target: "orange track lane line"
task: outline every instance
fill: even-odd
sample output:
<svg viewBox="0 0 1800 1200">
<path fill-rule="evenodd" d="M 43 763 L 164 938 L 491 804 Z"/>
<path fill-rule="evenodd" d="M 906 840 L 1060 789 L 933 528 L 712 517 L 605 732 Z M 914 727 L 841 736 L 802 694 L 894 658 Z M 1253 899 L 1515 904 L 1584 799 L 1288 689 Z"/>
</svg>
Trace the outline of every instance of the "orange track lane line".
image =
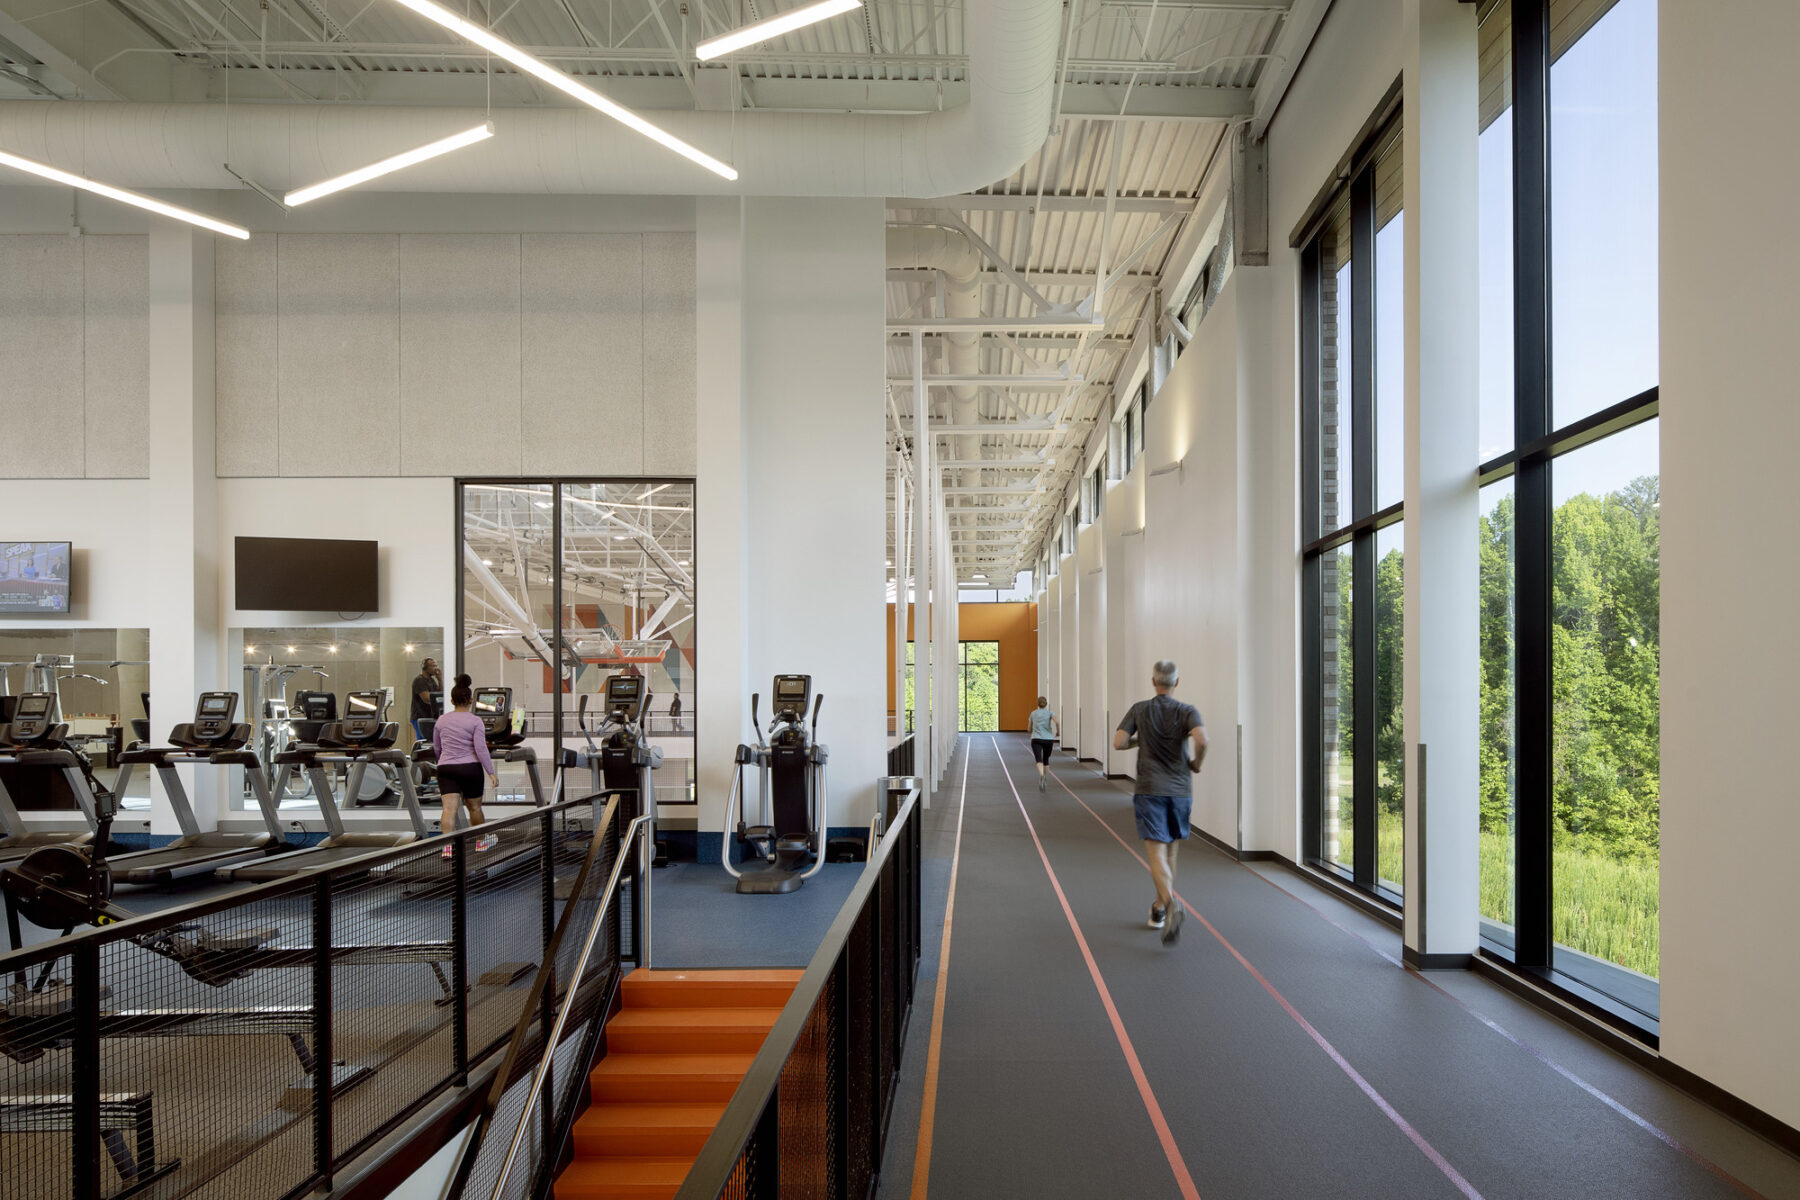
<svg viewBox="0 0 1800 1200">
<path fill-rule="evenodd" d="M 952 924 L 957 883 L 970 751 L 969 744 L 963 747 L 965 758 L 959 797 L 959 806 L 936 982 L 933 1019 L 929 1043 L 924 1088 L 911 1190 L 912 1200 L 925 1200 L 929 1182 L 945 1008 L 950 959 Z"/>
<path fill-rule="evenodd" d="M 1112 998 L 1087 941 L 1010 774 L 995 738 L 994 743 L 996 753 L 1059 903 L 1076 940 L 1159 1141 L 1184 1200 L 1200 1200 L 1199 1193 Z"/>
</svg>

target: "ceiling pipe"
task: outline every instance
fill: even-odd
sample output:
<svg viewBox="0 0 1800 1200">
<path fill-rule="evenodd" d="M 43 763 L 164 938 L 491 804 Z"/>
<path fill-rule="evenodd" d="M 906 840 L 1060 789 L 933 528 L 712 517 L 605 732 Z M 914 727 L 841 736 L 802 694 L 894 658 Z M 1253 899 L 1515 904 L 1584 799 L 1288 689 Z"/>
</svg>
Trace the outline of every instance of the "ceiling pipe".
<svg viewBox="0 0 1800 1200">
<path fill-rule="evenodd" d="M 717 177 L 622 126 L 584 108 L 561 106 L 495 110 L 497 136 L 475 148 L 364 184 L 367 190 L 418 192 L 684 195 L 945 196 L 976 190 L 1014 173 L 1042 145 L 1050 121 L 1062 0 L 978 0 L 965 11 L 970 99 L 957 108 L 919 115 L 656 111 L 655 121 L 671 133 L 731 163 L 741 175 L 735 183 Z M 0 148 L 129 188 L 238 189 L 241 185 L 223 166 L 228 143 L 234 169 L 275 190 L 334 176 L 487 118 L 486 110 L 337 104 L 177 104 L 31 100 L 0 102 Z"/>
</svg>

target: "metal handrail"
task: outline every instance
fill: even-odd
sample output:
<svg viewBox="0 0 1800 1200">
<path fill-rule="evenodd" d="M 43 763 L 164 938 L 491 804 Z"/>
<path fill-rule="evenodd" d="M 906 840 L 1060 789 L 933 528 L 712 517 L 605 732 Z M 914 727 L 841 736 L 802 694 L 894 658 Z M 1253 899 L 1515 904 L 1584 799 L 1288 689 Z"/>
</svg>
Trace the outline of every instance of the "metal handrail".
<svg viewBox="0 0 1800 1200">
<path fill-rule="evenodd" d="M 840 958 L 872 892 L 879 886 L 881 871 L 910 823 L 919 817 L 919 791 L 911 791 L 878 846 L 869 855 L 867 864 L 777 1019 L 675 1196 L 677 1200 L 712 1200 L 731 1173 L 755 1131 L 766 1104 L 806 1028 L 821 995 L 835 973 Z"/>
<path fill-rule="evenodd" d="M 502 1196 L 522 1146 L 551 1068 L 555 1048 L 559 1044 L 570 1014 L 577 1001 L 580 985 L 600 933 L 604 926 L 631 855 L 630 848 L 653 818 L 646 815 L 633 819 L 620 843 L 618 854 L 594 919 L 590 926 L 569 982 L 567 994 L 559 1007 L 525 1100 L 518 1127 L 500 1168 L 491 1196 L 495 1200 Z M 647 944 L 643 949 L 641 966 L 648 966 Z M 639 842 L 641 847 L 649 844 L 648 838 Z M 553 962 L 553 956 L 546 955 L 546 962 Z"/>
</svg>

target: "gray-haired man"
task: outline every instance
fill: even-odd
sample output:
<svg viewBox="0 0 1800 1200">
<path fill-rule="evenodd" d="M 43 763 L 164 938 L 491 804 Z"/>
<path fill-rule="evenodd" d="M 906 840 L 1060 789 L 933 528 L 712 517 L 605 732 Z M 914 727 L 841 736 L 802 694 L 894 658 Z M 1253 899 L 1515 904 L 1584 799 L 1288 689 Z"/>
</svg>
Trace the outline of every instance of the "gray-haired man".
<svg viewBox="0 0 1800 1200">
<path fill-rule="evenodd" d="M 1157 896 L 1149 912 L 1149 928 L 1162 930 L 1162 942 L 1170 945 L 1178 940 L 1185 911 L 1173 891 L 1179 843 L 1188 837 L 1192 790 L 1191 775 L 1199 772 L 1208 742 L 1199 710 L 1171 695 L 1180 680 L 1176 663 L 1162 659 L 1153 666 L 1154 697 L 1134 704 L 1118 725 L 1113 741 L 1114 749 L 1138 748 L 1136 785 L 1133 798 L 1137 830 L 1144 841 Z"/>
</svg>

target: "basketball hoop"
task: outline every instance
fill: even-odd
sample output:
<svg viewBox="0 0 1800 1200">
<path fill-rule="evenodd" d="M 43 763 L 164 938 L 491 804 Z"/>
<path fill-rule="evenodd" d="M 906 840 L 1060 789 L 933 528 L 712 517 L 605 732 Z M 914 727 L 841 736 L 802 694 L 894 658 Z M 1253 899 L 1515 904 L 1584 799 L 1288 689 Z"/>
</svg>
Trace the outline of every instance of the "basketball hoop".
<svg viewBox="0 0 1800 1200">
<path fill-rule="evenodd" d="M 650 665 L 661 663 L 665 658 L 672 643 L 671 639 L 619 639 L 602 636 L 591 641 L 583 641 L 578 647 L 579 654 L 585 662 L 604 665 Z"/>
</svg>

